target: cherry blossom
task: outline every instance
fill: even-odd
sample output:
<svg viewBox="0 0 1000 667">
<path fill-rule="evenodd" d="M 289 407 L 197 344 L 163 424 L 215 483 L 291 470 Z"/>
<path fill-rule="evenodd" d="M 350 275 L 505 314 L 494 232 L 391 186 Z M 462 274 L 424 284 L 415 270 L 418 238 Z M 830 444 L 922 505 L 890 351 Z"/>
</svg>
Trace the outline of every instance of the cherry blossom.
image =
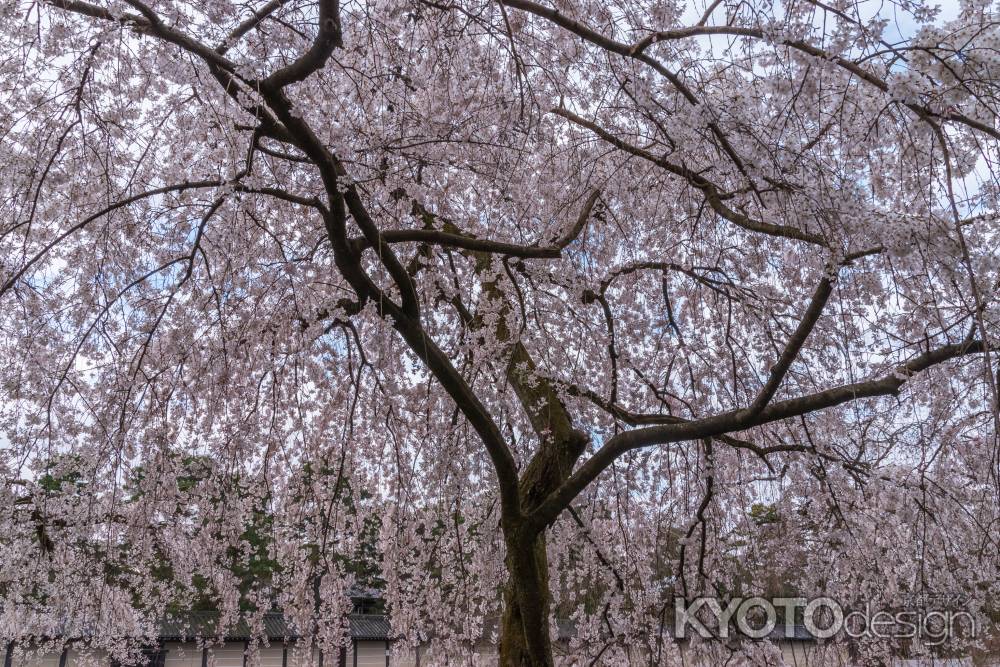
<svg viewBox="0 0 1000 667">
<path fill-rule="evenodd" d="M 562 652 L 584 664 L 675 664 L 682 650 L 774 665 L 770 643 L 680 644 L 672 636 L 673 599 L 787 592 L 889 608 L 952 599 L 985 623 L 997 610 L 1000 486 L 997 385 L 1000 5 L 965 1 L 952 16 L 911 0 L 884 5 L 813 0 L 688 3 L 654 0 L 351 1 L 3 0 L 0 70 L 0 352 L 0 635 L 25 647 L 73 640 L 125 659 L 154 638 L 161 618 L 195 607 L 217 609 L 223 626 L 244 620 L 260 630 L 263 612 L 276 607 L 325 651 L 343 644 L 352 586 L 379 587 L 400 642 L 428 644 L 441 663 L 495 640 L 502 665 L 552 665 Z M 860 665 L 919 648 L 887 640 L 843 642 Z M 946 649 L 960 653 L 983 637 L 954 637 Z"/>
</svg>

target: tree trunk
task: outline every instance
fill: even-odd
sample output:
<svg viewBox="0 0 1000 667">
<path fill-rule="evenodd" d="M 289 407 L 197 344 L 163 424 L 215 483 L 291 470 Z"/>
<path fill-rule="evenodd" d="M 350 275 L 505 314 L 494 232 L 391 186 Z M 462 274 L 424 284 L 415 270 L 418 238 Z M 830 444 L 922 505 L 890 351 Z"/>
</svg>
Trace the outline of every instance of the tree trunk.
<svg viewBox="0 0 1000 667">
<path fill-rule="evenodd" d="M 551 599 L 549 588 L 545 535 L 544 531 L 534 538 L 522 538 L 517 529 L 505 530 L 508 553 L 507 564 L 509 578 L 504 591 L 504 609 L 500 627 L 499 667 L 550 667 L 554 666 L 549 627 Z"/>
</svg>

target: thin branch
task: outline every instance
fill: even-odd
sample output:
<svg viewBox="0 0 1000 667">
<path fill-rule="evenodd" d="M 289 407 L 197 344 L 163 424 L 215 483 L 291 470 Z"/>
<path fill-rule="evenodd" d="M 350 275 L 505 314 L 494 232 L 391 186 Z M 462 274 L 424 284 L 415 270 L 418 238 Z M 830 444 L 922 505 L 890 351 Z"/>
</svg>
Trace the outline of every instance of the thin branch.
<svg viewBox="0 0 1000 667">
<path fill-rule="evenodd" d="M 67 238 L 96 220 L 116 210 L 142 199 L 171 192 L 182 191 L 188 189 L 213 187 L 223 185 L 223 180 L 203 180 L 201 181 L 192 181 L 153 189 L 132 196 L 109 205 L 66 230 L 49 243 L 6 281 L 0 289 L 0 297 L 11 289 L 24 275 L 31 267 L 39 261 L 49 252 Z"/>
<path fill-rule="evenodd" d="M 702 192 L 706 201 L 720 216 L 741 227 L 750 231 L 796 240 L 827 247 L 828 243 L 820 236 L 784 225 L 779 225 L 753 219 L 734 210 L 725 204 L 722 193 L 716 185 L 689 168 L 673 163 L 626 142 L 594 123 L 564 108 L 555 108 L 552 112 L 568 120 L 597 134 L 601 139 L 626 152 L 646 160 L 686 180 L 689 184 Z"/>
<path fill-rule="evenodd" d="M 314 208 L 323 213 L 328 212 L 326 207 L 317 197 L 308 197 L 291 193 L 279 188 L 267 187 L 261 187 L 255 188 L 241 185 L 237 185 L 234 189 L 239 192 L 243 192 L 255 194 L 261 194 L 307 207 Z"/>
<path fill-rule="evenodd" d="M 128 13 L 116 14 L 102 7 L 80 0 L 44 0 L 49 4 L 58 8 L 94 18 L 117 22 L 131 26 L 138 31 L 155 35 L 167 42 L 172 43 L 200 57 L 206 62 L 219 68 L 234 76 L 237 70 L 236 65 L 221 54 L 188 36 L 164 24 L 152 10 L 138 0 L 124 0 L 139 12 L 139 15 Z"/>
<path fill-rule="evenodd" d="M 272 0 L 258 10 L 254 12 L 252 16 L 241 23 L 228 35 L 216 49 L 219 54 L 224 54 L 244 36 L 259 25 L 269 16 L 282 6 L 288 2 L 288 0 Z"/>
<path fill-rule="evenodd" d="M 382 239 L 391 244 L 413 242 L 455 248 L 477 252 L 524 258 L 558 258 L 561 254 L 560 249 L 555 247 L 521 245 L 432 229 L 407 229 L 405 230 L 388 230 L 381 233 Z M 366 238 L 356 238 L 351 241 L 359 250 L 370 246 Z"/>
<path fill-rule="evenodd" d="M 477 252 L 524 258 L 554 259 L 560 257 L 563 250 L 577 238 L 585 227 L 600 196 L 600 191 L 594 190 L 586 199 L 575 223 L 565 234 L 551 245 L 524 245 L 481 238 L 448 230 L 422 229 L 389 230 L 380 232 L 382 240 L 390 244 L 411 242 L 455 248 Z M 368 239 L 356 238 L 350 241 L 358 251 L 370 246 Z M 414 201 L 414 211 L 425 217 L 439 218 Z"/>
<path fill-rule="evenodd" d="M 655 59 L 641 52 L 634 52 L 630 45 L 605 37 L 584 24 L 569 17 L 555 9 L 546 7 L 530 0 L 503 0 L 503 4 L 528 12 L 548 20 L 599 47 L 627 58 L 636 59 L 650 67 L 663 77 L 693 106 L 701 105 L 701 101 L 676 74 Z M 726 136 L 715 121 L 709 121 L 707 125 L 723 150 L 740 172 L 754 188 L 753 181 L 747 172 L 744 164 Z"/>
<path fill-rule="evenodd" d="M 763 40 L 770 39 L 762 29 L 736 26 L 708 26 L 700 24 L 696 26 L 655 32 L 631 46 L 629 50 L 634 57 L 641 57 L 645 50 L 657 42 L 712 35 L 727 35 L 745 37 Z M 889 87 L 887 83 L 856 63 L 800 40 L 780 40 L 775 43 L 794 49 L 823 61 L 830 62 L 849 72 L 866 83 L 884 92 L 889 92 Z M 941 113 L 936 112 L 927 106 L 911 102 L 900 103 L 919 116 L 955 121 L 986 134 L 996 139 L 1000 139 L 1000 131 L 984 123 L 952 110 Z"/>
</svg>

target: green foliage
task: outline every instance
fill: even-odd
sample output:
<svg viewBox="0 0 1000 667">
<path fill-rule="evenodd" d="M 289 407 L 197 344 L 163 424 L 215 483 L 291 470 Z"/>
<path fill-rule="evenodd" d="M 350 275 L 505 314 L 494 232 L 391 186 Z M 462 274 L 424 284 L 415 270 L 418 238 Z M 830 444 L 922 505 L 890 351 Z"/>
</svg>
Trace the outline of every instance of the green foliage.
<svg viewBox="0 0 1000 667">
<path fill-rule="evenodd" d="M 86 484 L 82 469 L 82 460 L 77 456 L 57 455 L 45 463 L 43 474 L 39 477 L 38 484 L 41 489 L 48 494 L 62 493 L 65 485 L 69 485 L 69 488 L 80 488 Z"/>
<path fill-rule="evenodd" d="M 754 503 L 749 512 L 749 516 L 754 523 L 759 526 L 778 523 L 781 519 L 777 508 L 775 504 Z"/>
<path fill-rule="evenodd" d="M 273 542 L 273 515 L 264 508 L 259 508 L 253 511 L 251 520 L 240 537 L 240 545 L 231 547 L 228 551 L 229 561 L 226 566 L 238 578 L 241 597 L 240 609 L 251 610 L 255 607 L 248 599 L 248 594 L 251 590 L 270 587 L 276 574 L 281 570 L 279 563 L 270 555 Z M 249 556 L 244 560 L 244 553 Z"/>
</svg>

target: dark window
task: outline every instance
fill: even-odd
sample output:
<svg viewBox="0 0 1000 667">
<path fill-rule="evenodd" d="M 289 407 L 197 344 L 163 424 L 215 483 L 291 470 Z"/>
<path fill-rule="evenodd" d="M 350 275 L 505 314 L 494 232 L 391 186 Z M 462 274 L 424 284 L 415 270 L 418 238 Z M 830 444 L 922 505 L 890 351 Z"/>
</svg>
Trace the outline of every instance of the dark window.
<svg viewBox="0 0 1000 667">
<path fill-rule="evenodd" d="M 353 612 L 359 614 L 385 614 L 385 605 L 383 599 L 373 598 L 353 598 Z"/>
</svg>

